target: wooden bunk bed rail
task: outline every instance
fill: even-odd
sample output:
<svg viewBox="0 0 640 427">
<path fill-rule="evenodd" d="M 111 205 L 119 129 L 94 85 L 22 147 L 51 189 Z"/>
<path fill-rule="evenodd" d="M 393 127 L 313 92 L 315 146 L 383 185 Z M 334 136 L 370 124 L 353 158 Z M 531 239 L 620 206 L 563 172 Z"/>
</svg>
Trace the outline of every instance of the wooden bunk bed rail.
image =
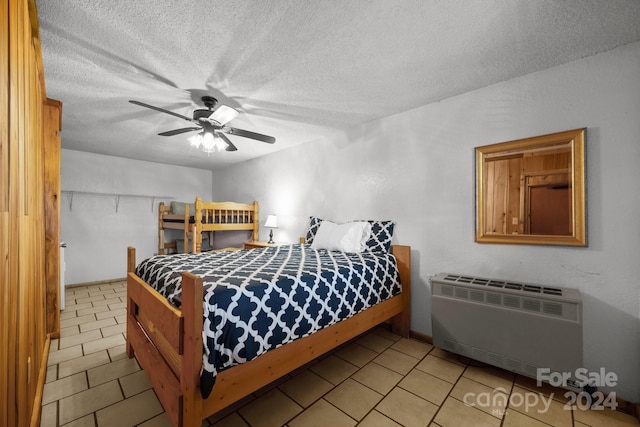
<svg viewBox="0 0 640 427">
<path fill-rule="evenodd" d="M 259 206 L 257 200 L 250 204 L 246 204 L 234 202 L 203 202 L 200 197 L 196 197 L 194 205 L 194 212 L 190 212 L 190 208 L 187 203 L 184 208 L 184 214 L 174 214 L 171 205 L 167 205 L 163 202 L 159 202 L 158 237 L 158 254 L 164 255 L 167 249 L 172 248 L 186 252 L 189 248 L 188 241 L 190 237 L 194 240 L 198 253 L 201 249 L 203 232 L 247 230 L 252 232 L 251 240 L 256 241 L 259 235 Z M 184 246 L 180 248 L 173 242 L 165 243 L 165 229 L 182 230 Z M 195 232 L 192 231 L 195 224 Z"/>
<path fill-rule="evenodd" d="M 258 240 L 259 222 L 259 206 L 257 200 L 250 204 L 245 204 L 233 202 L 202 202 L 201 198 L 197 197 L 195 203 L 195 223 L 197 232 L 195 241 L 198 253 L 201 248 L 201 232 L 208 231 L 252 230 L 252 241 Z"/>
<path fill-rule="evenodd" d="M 219 373 L 212 393 L 206 400 L 202 399 L 199 387 L 199 379 L 202 362 L 203 296 L 203 280 L 189 273 L 183 273 L 181 309 L 177 309 L 135 274 L 135 248 L 128 248 L 127 275 L 127 353 L 130 358 L 135 356 L 147 374 L 167 414 L 175 426 L 199 426 L 202 420 L 286 374 L 387 320 L 391 320 L 393 331 L 404 337 L 409 336 L 410 284 L 410 246 L 393 245 L 392 250 L 397 260 L 402 289 L 401 293 L 349 318 L 302 338 L 270 351 L 247 363 L 233 367 Z"/>
</svg>

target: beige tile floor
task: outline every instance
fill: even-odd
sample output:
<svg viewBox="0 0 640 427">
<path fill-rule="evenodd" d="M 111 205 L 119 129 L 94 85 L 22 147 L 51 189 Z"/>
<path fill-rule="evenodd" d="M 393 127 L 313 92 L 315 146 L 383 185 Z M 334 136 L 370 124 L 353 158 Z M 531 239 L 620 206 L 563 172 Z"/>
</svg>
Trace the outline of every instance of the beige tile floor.
<svg viewBox="0 0 640 427">
<path fill-rule="evenodd" d="M 535 387 L 535 381 L 458 357 L 420 341 L 400 338 L 383 328 L 377 328 L 326 356 L 289 375 L 232 407 L 203 421 L 201 425 L 238 426 L 405 426 L 605 426 L 640 425 L 637 419 L 620 412 L 564 409 L 563 390 Z M 66 307 L 61 316 L 61 338 L 52 342 L 42 406 L 42 427 L 171 426 L 145 374 L 134 359 L 127 359 L 125 352 L 125 284 L 121 280 L 108 283 L 68 288 L 66 292 Z"/>
</svg>

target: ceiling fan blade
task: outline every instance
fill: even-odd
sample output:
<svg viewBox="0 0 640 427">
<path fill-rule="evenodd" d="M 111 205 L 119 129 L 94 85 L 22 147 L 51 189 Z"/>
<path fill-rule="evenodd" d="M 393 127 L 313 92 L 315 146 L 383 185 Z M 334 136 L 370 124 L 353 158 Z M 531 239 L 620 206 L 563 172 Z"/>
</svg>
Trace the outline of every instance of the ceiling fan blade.
<svg viewBox="0 0 640 427">
<path fill-rule="evenodd" d="M 208 116 L 208 119 L 214 121 L 220 125 L 224 125 L 234 119 L 239 114 L 238 111 L 233 108 L 226 105 L 222 105 L 216 109 L 212 114 Z"/>
<path fill-rule="evenodd" d="M 186 128 L 182 128 L 169 131 L 166 131 L 158 134 L 158 135 L 163 136 L 171 136 L 192 131 L 200 130 L 203 128 L 199 127 L 190 127 Z"/>
<path fill-rule="evenodd" d="M 172 115 L 177 117 L 188 121 L 193 122 L 193 119 L 188 117 L 168 110 L 158 107 L 151 105 L 138 101 L 133 100 L 129 100 L 130 103 L 137 105 L 157 111 Z"/>
<path fill-rule="evenodd" d="M 253 139 L 267 143 L 272 144 L 276 141 L 274 137 L 261 134 L 241 129 L 225 126 L 220 130 L 229 134 Z"/>
<path fill-rule="evenodd" d="M 237 151 L 237 147 L 222 133 L 217 133 L 216 135 L 225 141 L 228 145 L 226 149 L 226 151 Z"/>
</svg>

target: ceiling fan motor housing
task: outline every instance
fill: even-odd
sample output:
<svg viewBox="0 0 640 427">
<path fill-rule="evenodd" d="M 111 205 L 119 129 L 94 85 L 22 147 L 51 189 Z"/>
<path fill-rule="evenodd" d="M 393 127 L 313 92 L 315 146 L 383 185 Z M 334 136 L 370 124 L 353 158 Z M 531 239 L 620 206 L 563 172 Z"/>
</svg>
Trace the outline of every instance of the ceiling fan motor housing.
<svg viewBox="0 0 640 427">
<path fill-rule="evenodd" d="M 201 96 L 201 100 L 208 109 L 198 109 L 194 110 L 193 115 L 193 119 L 197 121 L 202 118 L 206 118 L 210 116 L 214 107 L 215 107 L 217 103 L 217 99 L 211 96 Z"/>
<path fill-rule="evenodd" d="M 197 109 L 193 111 L 193 119 L 197 121 L 202 118 L 206 118 L 210 116 L 212 112 L 208 109 Z"/>
</svg>

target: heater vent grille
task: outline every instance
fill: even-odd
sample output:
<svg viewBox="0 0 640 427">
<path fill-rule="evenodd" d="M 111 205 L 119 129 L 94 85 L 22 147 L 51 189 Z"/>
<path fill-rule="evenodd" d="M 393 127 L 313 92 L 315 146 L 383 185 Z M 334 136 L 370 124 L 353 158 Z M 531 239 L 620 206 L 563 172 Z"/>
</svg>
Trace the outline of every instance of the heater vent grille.
<svg viewBox="0 0 640 427">
<path fill-rule="evenodd" d="M 543 305 L 543 311 L 544 313 L 558 316 L 562 316 L 563 314 L 563 307 L 561 303 L 544 302 Z"/>
<path fill-rule="evenodd" d="M 435 346 L 536 379 L 537 369 L 545 368 L 557 372 L 574 372 L 582 366 L 582 303 L 580 294 L 577 290 L 460 275 L 441 273 L 431 279 L 433 340 Z"/>
<path fill-rule="evenodd" d="M 523 302 L 522 307 L 526 310 L 537 312 L 541 311 L 541 302 L 538 300 L 529 299 L 527 298 L 523 298 Z"/>
<path fill-rule="evenodd" d="M 446 274 L 444 280 L 455 283 L 476 285 L 479 286 L 486 286 L 494 288 L 501 288 L 506 289 L 547 295 L 562 296 L 564 292 L 562 288 L 551 287 L 522 283 L 492 279 L 487 279 L 468 276 L 455 275 L 451 274 Z"/>
<path fill-rule="evenodd" d="M 433 279 L 433 294 L 478 303 L 495 305 L 515 310 L 521 310 L 538 313 L 542 315 L 559 317 L 574 321 L 579 321 L 575 303 L 580 299 L 575 290 L 522 283 L 448 274 L 440 274 Z"/>
</svg>

